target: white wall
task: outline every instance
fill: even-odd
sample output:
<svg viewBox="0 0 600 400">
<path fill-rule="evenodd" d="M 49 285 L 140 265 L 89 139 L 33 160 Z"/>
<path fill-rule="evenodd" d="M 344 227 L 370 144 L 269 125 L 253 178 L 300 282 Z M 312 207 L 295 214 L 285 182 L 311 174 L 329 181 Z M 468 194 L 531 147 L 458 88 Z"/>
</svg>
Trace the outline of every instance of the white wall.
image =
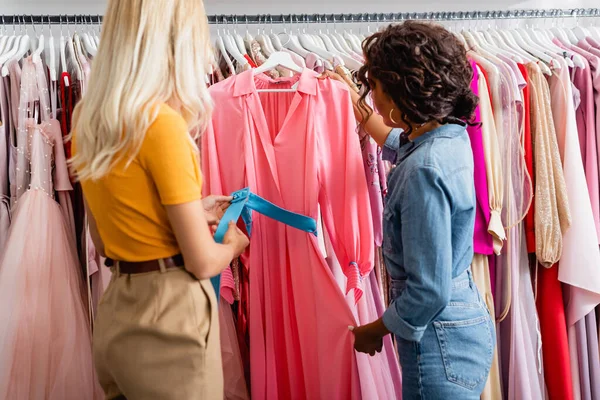
<svg viewBox="0 0 600 400">
<path fill-rule="evenodd" d="M 204 0 L 208 13 L 215 14 L 312 13 L 325 13 L 390 12 L 436 11 L 501 10 L 520 8 L 571 8 L 600 6 L 597 0 L 495 0 L 491 1 L 475 0 L 439 0 L 433 1 L 401 0 L 245 0 Z M 105 8 L 107 0 L 0 0 L 0 14 L 102 14 Z M 165 0 L 151 0 L 155 1 L 167 1 Z"/>
</svg>

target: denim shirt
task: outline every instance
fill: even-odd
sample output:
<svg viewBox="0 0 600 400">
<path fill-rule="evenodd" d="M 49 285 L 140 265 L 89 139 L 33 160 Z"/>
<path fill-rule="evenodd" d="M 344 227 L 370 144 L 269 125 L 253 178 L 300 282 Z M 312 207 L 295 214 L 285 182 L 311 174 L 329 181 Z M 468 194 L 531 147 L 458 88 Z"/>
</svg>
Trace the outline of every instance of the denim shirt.
<svg viewBox="0 0 600 400">
<path fill-rule="evenodd" d="M 410 341 L 419 341 L 427 328 L 446 307 L 451 300 L 453 280 L 468 270 L 473 258 L 473 237 L 476 206 L 473 158 L 469 138 L 465 127 L 457 124 L 448 124 L 427 133 L 400 147 L 400 132 L 394 129 L 388 137 L 383 150 L 383 156 L 397 165 L 389 174 L 387 199 L 384 211 L 384 237 L 383 252 L 388 272 L 393 281 L 403 281 L 405 288 L 384 313 L 383 322 L 389 330 L 401 338 Z"/>
</svg>

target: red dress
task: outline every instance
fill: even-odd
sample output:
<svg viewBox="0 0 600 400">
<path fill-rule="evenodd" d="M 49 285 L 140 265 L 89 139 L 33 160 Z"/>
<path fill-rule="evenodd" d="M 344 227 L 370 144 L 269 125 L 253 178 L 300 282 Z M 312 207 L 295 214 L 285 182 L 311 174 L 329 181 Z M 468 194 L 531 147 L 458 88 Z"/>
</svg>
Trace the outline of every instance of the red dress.
<svg viewBox="0 0 600 400">
<path fill-rule="evenodd" d="M 535 187 L 535 177 L 533 167 L 533 146 L 531 134 L 530 96 L 529 81 L 527 70 L 525 66 L 521 64 L 517 64 L 527 84 L 523 90 L 525 119 L 524 130 L 524 153 L 527 170 L 532 180 L 533 187 Z M 535 201 L 533 201 L 527 214 L 524 222 L 526 235 L 528 253 L 535 253 L 536 249 L 534 226 L 535 205 Z"/>
</svg>

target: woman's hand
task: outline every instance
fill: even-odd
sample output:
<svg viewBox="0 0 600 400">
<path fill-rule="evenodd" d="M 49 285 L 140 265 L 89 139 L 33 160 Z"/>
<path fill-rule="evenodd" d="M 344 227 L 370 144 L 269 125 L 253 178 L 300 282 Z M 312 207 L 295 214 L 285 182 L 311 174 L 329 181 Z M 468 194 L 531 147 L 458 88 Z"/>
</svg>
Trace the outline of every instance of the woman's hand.
<svg viewBox="0 0 600 400">
<path fill-rule="evenodd" d="M 319 76 L 319 79 L 323 80 L 328 78 L 339 81 L 345 84 L 347 84 L 345 80 L 344 80 L 342 76 L 332 71 L 326 70 Z"/>
<path fill-rule="evenodd" d="M 205 211 L 207 222 L 209 226 L 213 226 L 218 225 L 226 210 L 229 206 L 232 199 L 232 196 L 221 196 L 211 195 L 202 199 L 202 204 Z"/>
<path fill-rule="evenodd" d="M 340 75 L 334 72 L 326 70 L 325 72 L 320 75 L 318 79 L 324 80 L 325 79 L 330 79 L 338 81 L 344 83 L 347 87 L 351 89 L 350 91 L 350 96 L 352 101 L 355 117 L 358 122 L 362 122 L 364 115 L 364 111 L 361 111 L 358 105 L 360 99 L 360 95 L 356 92 L 354 87 L 353 87 Z"/>
<path fill-rule="evenodd" d="M 377 353 L 381 352 L 383 347 L 383 339 L 389 332 L 383 323 L 381 318 L 373 323 L 358 327 L 351 328 L 352 331 L 355 337 L 355 342 L 354 346 L 356 351 L 374 356 Z"/>
<path fill-rule="evenodd" d="M 224 236 L 223 240 L 223 244 L 231 246 L 234 250 L 234 258 L 239 257 L 245 250 L 249 244 L 249 240 L 247 236 L 239 229 L 234 221 L 230 221 L 227 232 Z"/>
</svg>

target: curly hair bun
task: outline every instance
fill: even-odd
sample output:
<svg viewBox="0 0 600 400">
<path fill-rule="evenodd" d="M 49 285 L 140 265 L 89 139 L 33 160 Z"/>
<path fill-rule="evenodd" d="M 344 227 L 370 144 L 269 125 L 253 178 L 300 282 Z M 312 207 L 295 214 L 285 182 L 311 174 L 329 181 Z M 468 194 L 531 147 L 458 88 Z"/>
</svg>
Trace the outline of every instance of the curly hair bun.
<svg viewBox="0 0 600 400">
<path fill-rule="evenodd" d="M 453 112 L 451 116 L 461 120 L 470 121 L 475 110 L 478 104 L 478 97 L 474 94 L 472 90 L 468 90 L 467 92 L 457 97 Z"/>
<path fill-rule="evenodd" d="M 375 33 L 364 41 L 363 50 L 365 57 L 365 64 L 358 73 L 358 77 L 366 89 L 361 99 L 361 105 L 370 91 L 370 81 L 375 80 L 380 84 L 382 89 L 394 102 L 408 120 L 413 123 L 423 123 L 435 120 L 441 123 L 458 122 L 469 123 L 478 103 L 478 99 L 471 89 L 471 82 L 473 78 L 473 71 L 466 55 L 466 50 L 456 36 L 440 25 L 413 21 L 408 21 L 401 24 L 388 26 L 385 30 Z"/>
</svg>

